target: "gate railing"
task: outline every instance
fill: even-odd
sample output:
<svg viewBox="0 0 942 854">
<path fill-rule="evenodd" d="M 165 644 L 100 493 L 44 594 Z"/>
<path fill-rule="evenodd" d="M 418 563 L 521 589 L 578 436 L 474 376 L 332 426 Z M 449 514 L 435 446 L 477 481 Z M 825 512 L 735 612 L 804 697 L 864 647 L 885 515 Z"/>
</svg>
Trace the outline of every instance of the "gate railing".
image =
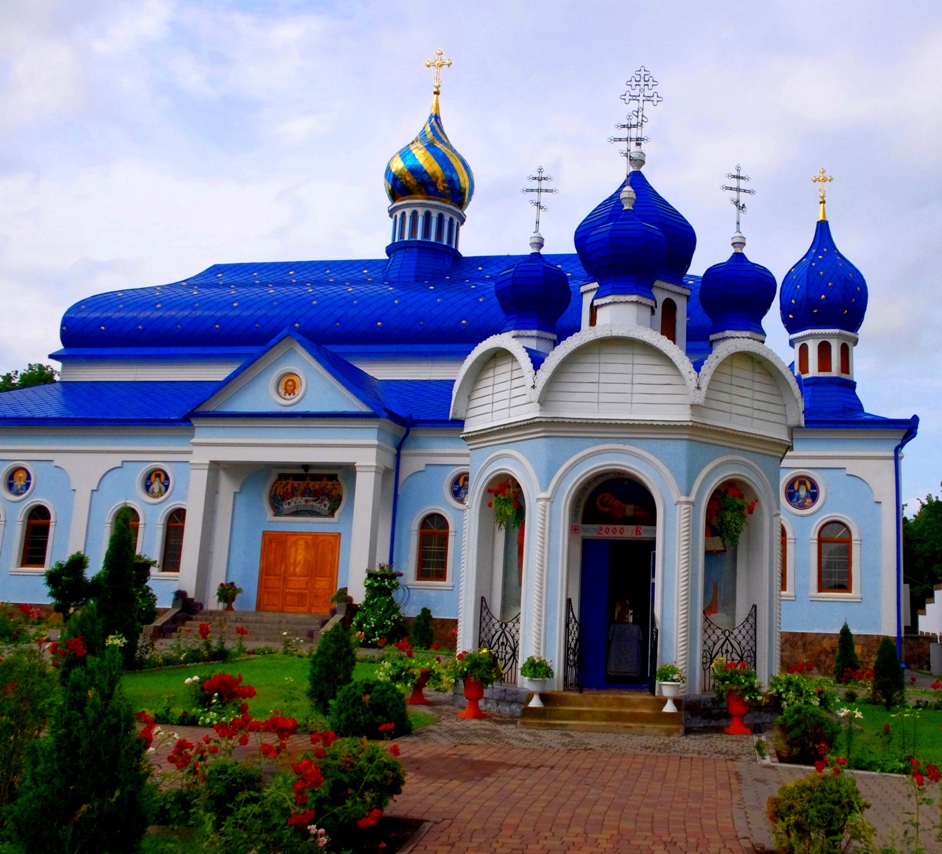
<svg viewBox="0 0 942 854">
<path fill-rule="evenodd" d="M 656 618 L 652 612 L 651 617 L 651 626 L 652 624 L 648 663 L 648 677 L 647 681 L 649 690 L 653 693 L 656 693 L 655 677 L 658 658 L 658 649 L 659 631 Z"/>
<path fill-rule="evenodd" d="M 568 598 L 567 603 L 566 636 L 566 658 L 564 676 L 564 691 L 582 691 L 581 663 L 581 638 L 580 625 L 573 609 L 572 600 Z"/>
<path fill-rule="evenodd" d="M 744 620 L 733 629 L 722 628 L 712 621 L 708 615 L 704 614 L 701 662 L 703 681 L 703 691 L 710 691 L 712 683 L 712 664 L 718 657 L 730 661 L 745 661 L 750 668 L 755 669 L 757 661 L 757 607 L 754 603 Z"/>
<path fill-rule="evenodd" d="M 486 598 L 481 596 L 479 647 L 488 649 L 497 657 L 504 675 L 503 684 L 516 685 L 519 659 L 520 627 L 520 614 L 507 621 L 500 620 L 489 609 Z"/>
</svg>

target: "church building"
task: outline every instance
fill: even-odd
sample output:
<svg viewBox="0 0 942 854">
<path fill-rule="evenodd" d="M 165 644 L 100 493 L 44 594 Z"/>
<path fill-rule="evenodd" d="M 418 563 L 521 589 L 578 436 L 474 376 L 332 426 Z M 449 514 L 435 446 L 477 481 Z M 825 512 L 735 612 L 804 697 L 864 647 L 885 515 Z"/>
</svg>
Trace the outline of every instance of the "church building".
<svg viewBox="0 0 942 854">
<path fill-rule="evenodd" d="M 556 690 L 648 687 L 659 663 L 676 662 L 693 692 L 709 688 L 709 664 L 718 656 L 750 661 L 763 681 L 816 648 L 832 648 L 845 620 L 858 637 L 903 636 L 899 481 L 902 447 L 915 436 L 919 421 L 867 414 L 857 396 L 853 354 L 869 299 L 865 277 L 839 250 L 830 231 L 821 169 L 817 224 L 809 210 L 809 246 L 780 278 L 747 257 L 738 222 L 729 257 L 720 245 L 705 249 L 717 262 L 697 276 L 689 272 L 696 245 L 694 227 L 655 188 L 658 166 L 646 163 L 640 135 L 655 84 L 644 68 L 629 81 L 628 176 L 616 174 L 574 233 L 575 253 L 545 252 L 538 219 L 528 255 L 466 257 L 459 248 L 475 186 L 471 168 L 445 134 L 439 102 L 442 53 L 437 52 L 432 110 L 417 136 L 392 156 L 385 173 L 391 239 L 369 259 L 218 264 L 177 282 L 89 296 L 66 310 L 60 325 L 61 382 L 0 394 L 0 601 L 48 602 L 43 572 L 78 550 L 100 567 L 117 510 L 133 508 L 138 551 L 157 560 L 150 584 L 164 607 L 180 588 L 209 604 L 224 580 L 242 587 L 235 609 L 327 614 L 330 596 L 341 585 L 362 602 L 366 570 L 390 563 L 401 573 L 403 612 L 456 621 L 459 648 L 496 648 L 512 684 L 525 657 L 539 654 L 554 662 Z M 794 352 L 779 355 L 764 344 L 775 295 Z M 544 177 L 536 179 L 538 213 Z"/>
</svg>

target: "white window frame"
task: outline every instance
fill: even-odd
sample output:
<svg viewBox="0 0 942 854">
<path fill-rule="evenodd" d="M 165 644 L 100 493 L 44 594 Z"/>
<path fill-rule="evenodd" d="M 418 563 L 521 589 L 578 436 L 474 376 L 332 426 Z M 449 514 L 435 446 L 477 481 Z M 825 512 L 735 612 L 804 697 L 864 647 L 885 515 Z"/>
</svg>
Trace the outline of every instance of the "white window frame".
<svg viewBox="0 0 942 854">
<path fill-rule="evenodd" d="M 37 499 L 24 504 L 19 515 L 14 539 L 15 547 L 12 558 L 11 575 L 43 575 L 51 566 L 51 560 L 55 542 L 54 538 L 57 520 L 54 505 L 47 501 L 41 499 Z M 37 506 L 45 507 L 50 512 L 49 535 L 46 551 L 44 567 L 20 567 L 26 532 L 26 520 L 30 512 Z"/>
<path fill-rule="evenodd" d="M 167 520 L 172 513 L 179 509 L 183 509 L 187 511 L 187 515 L 189 515 L 186 503 L 174 503 L 165 508 L 158 521 L 156 532 L 157 536 L 158 556 L 153 559 L 158 561 L 156 566 L 151 568 L 151 577 L 172 578 L 179 578 L 181 573 L 179 571 L 173 572 L 164 572 L 161 566 L 165 543 L 165 538 L 167 527 Z M 185 529 L 185 525 L 190 523 L 185 523 L 184 528 L 184 542 L 186 536 Z"/>
<path fill-rule="evenodd" d="M 780 590 L 780 598 L 783 600 L 795 600 L 796 596 L 795 591 L 795 552 L 796 536 L 790 523 L 783 514 L 780 520 L 781 524 L 785 531 L 786 549 L 785 572 L 785 588 Z"/>
<path fill-rule="evenodd" d="M 456 534 L 456 527 L 453 514 L 441 506 L 430 506 L 421 510 L 414 516 L 411 529 L 409 566 L 407 586 L 412 589 L 445 590 L 454 590 L 454 557 Z M 429 515 L 434 513 L 441 515 L 445 518 L 449 526 L 446 556 L 446 579 L 442 581 L 421 581 L 417 580 L 419 552 L 419 537 L 421 522 Z"/>
</svg>

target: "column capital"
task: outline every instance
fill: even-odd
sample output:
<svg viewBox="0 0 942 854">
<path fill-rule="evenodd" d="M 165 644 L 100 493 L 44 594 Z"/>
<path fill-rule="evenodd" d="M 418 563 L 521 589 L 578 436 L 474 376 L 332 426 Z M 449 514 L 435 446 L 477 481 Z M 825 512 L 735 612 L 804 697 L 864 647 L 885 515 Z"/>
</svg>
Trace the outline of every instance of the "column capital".
<svg viewBox="0 0 942 854">
<path fill-rule="evenodd" d="M 354 464 L 357 474 L 364 473 L 364 474 L 373 473 L 381 473 L 386 470 L 386 466 L 373 463 L 362 463 L 358 462 Z"/>
</svg>

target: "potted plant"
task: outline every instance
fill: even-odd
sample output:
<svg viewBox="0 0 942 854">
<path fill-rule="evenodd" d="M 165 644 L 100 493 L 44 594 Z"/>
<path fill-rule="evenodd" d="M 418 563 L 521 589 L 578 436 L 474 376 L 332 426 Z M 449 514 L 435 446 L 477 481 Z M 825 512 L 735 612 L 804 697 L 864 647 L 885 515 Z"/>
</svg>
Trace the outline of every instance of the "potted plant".
<svg viewBox="0 0 942 854">
<path fill-rule="evenodd" d="M 723 551 L 719 546 L 731 549 L 736 547 L 747 522 L 747 516 L 753 513 L 756 502 L 747 502 L 743 494 L 733 481 L 728 481 L 715 490 L 708 503 L 706 514 L 707 528 L 714 530 L 721 543 L 711 543 L 708 529 L 707 546 L 709 551 Z"/>
<path fill-rule="evenodd" d="M 496 656 L 485 647 L 476 652 L 463 651 L 457 655 L 452 666 L 455 678 L 463 681 L 465 697 L 467 701 L 467 708 L 457 716 L 467 719 L 481 719 L 487 717 L 478 704 L 484 695 L 484 689 L 502 678 L 502 671 Z"/>
<path fill-rule="evenodd" d="M 453 685 L 453 679 L 438 657 L 430 654 L 415 653 L 413 646 L 404 639 L 395 644 L 393 649 L 385 653 L 379 667 L 378 679 L 391 682 L 408 696 L 406 702 L 410 705 L 424 705 L 429 703 L 422 692 L 427 685 L 434 690 L 450 690 Z"/>
<path fill-rule="evenodd" d="M 666 663 L 658 667 L 655 674 L 660 694 L 666 698 L 666 703 L 662 710 L 664 712 L 676 713 L 678 710 L 674 703 L 674 699 L 679 695 L 681 687 L 685 681 L 685 675 L 675 663 Z"/>
<path fill-rule="evenodd" d="M 763 697 L 755 671 L 745 661 L 727 661 L 723 658 L 716 658 L 712 664 L 712 686 L 714 694 L 718 700 L 726 699 L 728 711 L 732 719 L 730 726 L 723 729 L 726 734 L 752 734 L 751 730 L 745 725 L 744 716 L 748 711 L 750 702 L 759 702 Z"/>
<path fill-rule="evenodd" d="M 353 601 L 352 597 L 348 595 L 348 587 L 341 587 L 331 596 L 329 601 L 334 605 L 335 612 L 337 616 L 343 617 L 346 613 L 348 606 Z"/>
<path fill-rule="evenodd" d="M 234 610 L 233 604 L 239 594 L 243 592 L 242 588 L 237 586 L 235 582 L 223 582 L 218 585 L 216 595 L 217 601 L 225 606 L 224 610 L 229 611 Z"/>
<path fill-rule="evenodd" d="M 489 494 L 493 496 L 488 506 L 493 508 L 495 522 L 498 528 L 502 530 L 508 525 L 513 529 L 519 528 L 525 519 L 525 509 L 520 500 L 520 490 L 511 477 L 501 482 L 495 487 L 487 490 Z"/>
<path fill-rule="evenodd" d="M 554 672 L 551 663 L 541 657 L 531 655 L 526 660 L 521 668 L 521 675 L 528 679 L 532 692 L 532 697 L 527 707 L 544 707 L 539 694 L 545 689 L 546 681 L 554 676 Z"/>
</svg>

